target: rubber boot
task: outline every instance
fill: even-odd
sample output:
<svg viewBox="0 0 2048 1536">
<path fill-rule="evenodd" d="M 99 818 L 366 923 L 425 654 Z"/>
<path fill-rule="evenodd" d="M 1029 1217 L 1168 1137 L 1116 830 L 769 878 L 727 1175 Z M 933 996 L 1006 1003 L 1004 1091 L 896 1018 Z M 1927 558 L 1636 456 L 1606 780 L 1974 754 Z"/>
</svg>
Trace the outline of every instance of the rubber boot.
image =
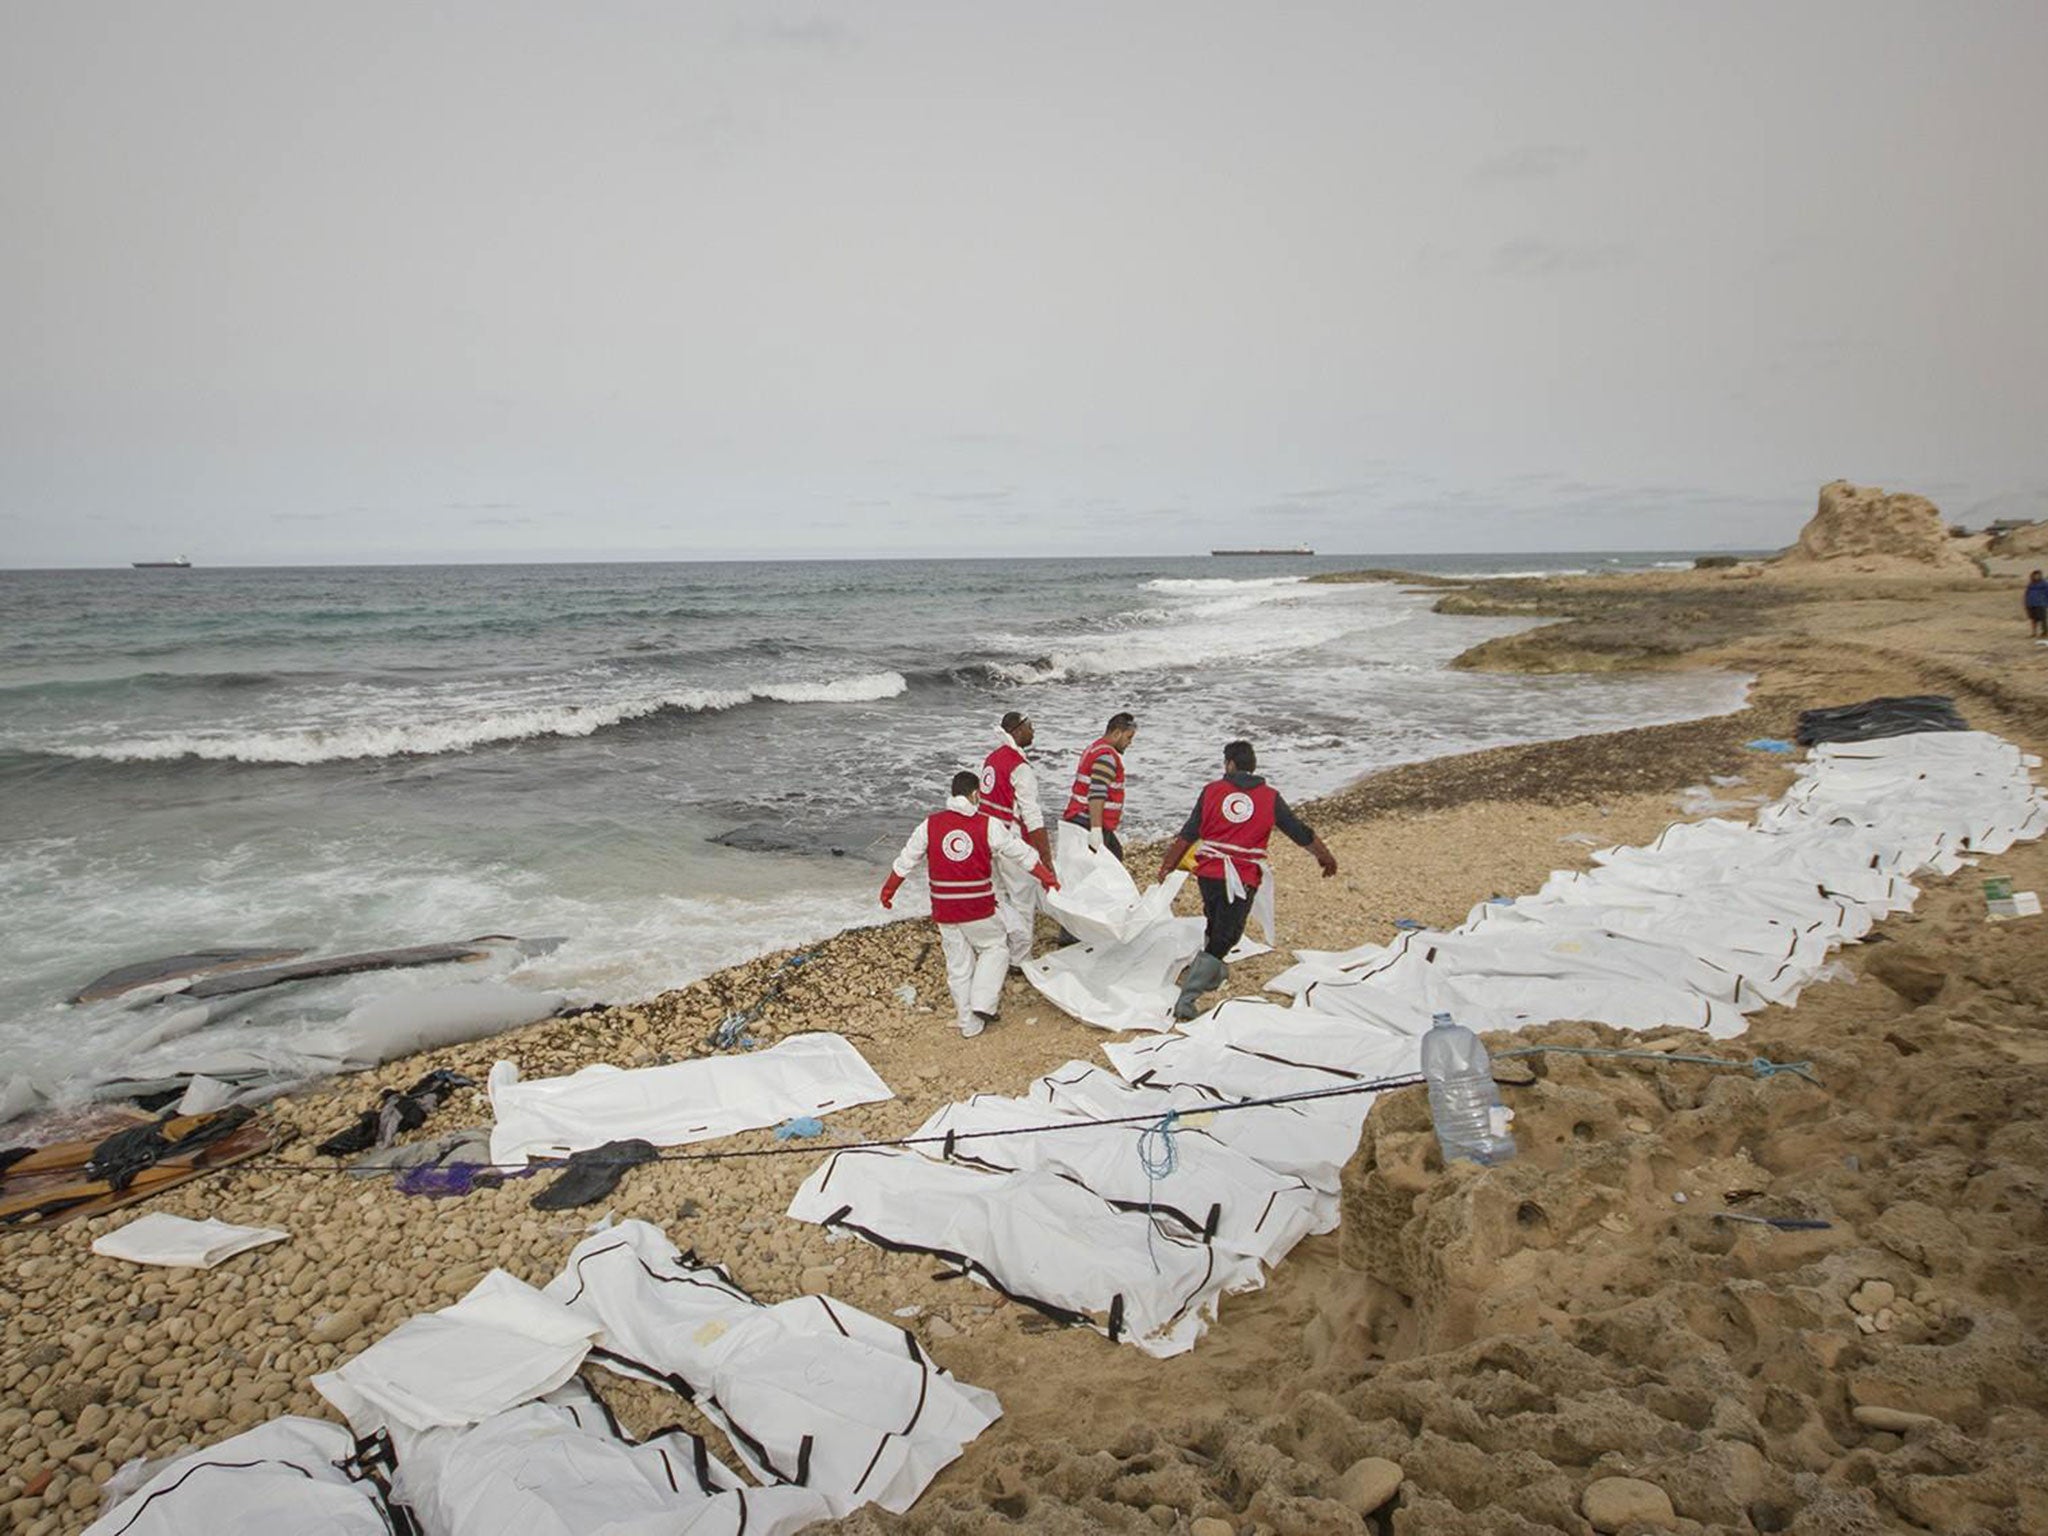
<svg viewBox="0 0 2048 1536">
<path fill-rule="evenodd" d="M 1190 1020 L 1199 1012 L 1201 995 L 1223 984 L 1226 973 L 1223 961 L 1204 950 L 1194 958 L 1183 975 L 1181 990 L 1173 1009 L 1173 1018 L 1183 1022 Z"/>
</svg>

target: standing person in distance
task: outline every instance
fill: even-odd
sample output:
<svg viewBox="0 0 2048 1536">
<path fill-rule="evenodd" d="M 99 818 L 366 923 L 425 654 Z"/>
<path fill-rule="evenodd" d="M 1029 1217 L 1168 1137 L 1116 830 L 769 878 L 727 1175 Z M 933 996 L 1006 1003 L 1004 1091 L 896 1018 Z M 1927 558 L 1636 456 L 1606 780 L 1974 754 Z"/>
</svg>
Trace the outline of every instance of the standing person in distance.
<svg viewBox="0 0 2048 1536">
<path fill-rule="evenodd" d="M 1057 880 L 1028 844 L 1006 824 L 980 813 L 978 775 L 971 770 L 954 774 L 946 806 L 919 823 L 905 843 L 879 896 L 882 907 L 891 908 L 898 889 L 921 863 L 927 864 L 933 919 L 939 929 L 961 1036 L 972 1038 L 996 1019 L 1007 968 L 1007 938 L 997 914 L 993 868 L 997 860 L 1022 868 L 1047 889 L 1057 889 Z"/>
<path fill-rule="evenodd" d="M 1128 711 L 1112 715 L 1102 736 L 1081 753 L 1063 820 L 1086 829 L 1090 846 L 1098 850 L 1106 848 L 1121 861 L 1123 848 L 1117 835 L 1125 799 L 1125 771 L 1123 757 L 1137 734 L 1136 718 Z"/>
<path fill-rule="evenodd" d="M 2024 596 L 2024 604 L 2033 638 L 2048 637 L 2048 579 L 2040 569 L 2031 572 Z"/>
<path fill-rule="evenodd" d="M 980 808 L 991 820 L 1003 822 L 1030 844 L 1046 868 L 1052 866 L 1052 853 L 1045 827 L 1035 770 L 1024 755 L 1036 736 L 1033 722 L 1021 712 L 1010 711 L 1001 718 L 999 744 L 987 755 L 980 773 Z M 997 914 L 1006 932 L 1010 967 L 1019 967 L 1031 957 L 1039 887 L 1031 872 L 1006 861 L 996 865 Z"/>
<path fill-rule="evenodd" d="M 1162 882 L 1177 868 L 1191 845 L 1196 853 L 1195 871 L 1207 926 L 1204 948 L 1189 965 L 1172 1014 L 1181 1022 L 1194 1018 L 1201 995 L 1221 985 L 1226 975 L 1224 958 L 1243 935 L 1255 895 L 1264 878 L 1270 836 L 1276 828 L 1315 856 L 1325 879 L 1337 874 L 1337 861 L 1320 838 L 1255 771 L 1257 759 L 1251 742 L 1237 739 L 1224 745 L 1222 777 L 1205 786 L 1184 826 L 1163 854 L 1157 878 Z"/>
</svg>

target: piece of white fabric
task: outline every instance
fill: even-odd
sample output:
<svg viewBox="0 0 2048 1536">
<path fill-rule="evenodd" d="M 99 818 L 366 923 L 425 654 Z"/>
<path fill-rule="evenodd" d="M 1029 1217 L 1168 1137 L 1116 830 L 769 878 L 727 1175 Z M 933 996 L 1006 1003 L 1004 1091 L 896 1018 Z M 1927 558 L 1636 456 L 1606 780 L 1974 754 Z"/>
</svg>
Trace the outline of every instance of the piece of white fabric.
<svg viewBox="0 0 2048 1536">
<path fill-rule="evenodd" d="M 787 1037 L 769 1049 L 741 1055 L 715 1056 L 628 1071 L 600 1063 L 561 1078 L 522 1081 L 513 1062 L 499 1061 L 489 1074 L 489 1091 L 496 1119 L 491 1140 L 492 1162 L 511 1166 L 531 1157 L 559 1157 L 615 1140 L 640 1138 L 662 1147 L 692 1143 L 894 1097 L 849 1041 L 836 1034 L 810 1033 Z"/>
<path fill-rule="evenodd" d="M 837 1152 L 804 1182 L 788 1212 L 797 1219 L 846 1228 L 885 1246 L 908 1247 L 951 1259 L 977 1280 L 1066 1321 L 1086 1323 L 1162 1358 L 1186 1351 L 1209 1324 L 1222 1294 L 1262 1284 L 1258 1261 L 1190 1237 L 1179 1224 L 1117 1209 L 1069 1178 L 1043 1172 L 985 1173 L 899 1150 Z"/>
<path fill-rule="evenodd" d="M 1347 1091 L 1361 1084 L 1413 1075 L 1419 1068 L 1419 1041 L 1345 1021 L 1347 1027 L 1332 1027 L 1329 1016 L 1248 999 L 1234 999 L 1183 1027 L 1189 1032 L 1109 1043 L 1103 1050 L 1120 1072 L 1137 1085 L 1199 1084 L 1240 1099 L 1304 1094 L 1304 1105 L 1350 1105 L 1366 1095 Z M 1228 1021 L 1216 1015 L 1228 1010 Z"/>
<path fill-rule="evenodd" d="M 1317 1232 L 1335 1226 L 1341 1168 L 1355 1150 L 1359 1130 L 1336 1116 L 1334 1107 L 1349 1101 L 1341 1100 L 1235 1108 L 1238 1097 L 1197 1083 L 1137 1087 L 1095 1064 L 1070 1061 L 1032 1084 L 1031 1100 L 1099 1119 L 1139 1115 L 1155 1119 L 1171 1108 L 1181 1115 L 1181 1123 L 1247 1155 L 1275 1173 L 1300 1178 L 1317 1192 Z"/>
<path fill-rule="evenodd" d="M 391 1529 L 380 1493 L 373 1483 L 353 1481 L 336 1464 L 353 1454 L 355 1440 L 341 1425 L 290 1415 L 273 1420 L 211 1446 L 181 1455 L 157 1470 L 140 1488 L 105 1512 L 86 1529 L 86 1536 L 331 1536 L 390 1536 Z"/>
<path fill-rule="evenodd" d="M 750 1489 L 693 1437 L 677 1430 L 637 1444 L 619 1437 L 592 1404 L 549 1400 L 513 1408 L 472 1427 L 434 1429 L 411 1438 L 393 1482 L 393 1498 L 411 1507 L 428 1536 L 733 1536 L 791 1536 L 806 1525 L 832 1517 L 833 1508 L 821 1494 L 801 1488 Z"/>
<path fill-rule="evenodd" d="M 914 1134 L 955 1138 L 950 1154 L 935 1145 L 920 1146 L 922 1153 L 996 1172 L 1038 1170 L 1070 1177 L 1112 1205 L 1178 1222 L 1192 1237 L 1211 1233 L 1216 1244 L 1272 1267 L 1303 1237 L 1335 1226 L 1335 1216 L 1314 1188 L 1299 1176 L 1277 1173 L 1201 1129 L 1175 1123 L 1172 1166 L 1156 1176 L 1147 1174 L 1140 1147 L 1153 1128 L 1145 1124 L 1097 1125 L 1080 1112 L 1060 1110 L 1045 1102 L 977 1094 L 971 1100 L 942 1107 Z"/>
<path fill-rule="evenodd" d="M 937 924 L 947 973 L 948 988 L 956 1008 L 956 1021 L 965 1033 L 977 1031 L 975 1012 L 997 1013 L 1009 962 L 1009 947 L 1004 928 L 996 916 L 967 922 Z"/>
<path fill-rule="evenodd" d="M 1265 935 L 1265 947 L 1269 949 L 1278 944 L 1277 913 L 1277 875 L 1269 863 L 1260 886 L 1254 894 L 1248 921 L 1257 923 Z"/>
<path fill-rule="evenodd" d="M 1122 860 L 1112 852 L 1090 846 L 1087 829 L 1062 820 L 1055 832 L 1055 865 L 1061 888 L 1045 893 L 1043 904 L 1050 915 L 1081 943 L 1098 946 L 1128 944 L 1170 914 L 1173 900 L 1187 876 L 1181 873 L 1141 894 Z"/>
<path fill-rule="evenodd" d="M 1002 1413 L 996 1396 L 945 1374 L 907 1331 L 826 1296 L 804 1296 L 769 1306 L 758 1304 L 717 1268 L 682 1259 L 665 1236 L 646 1222 L 630 1221 L 581 1241 L 546 1294 L 604 1329 L 597 1360 L 616 1369 L 681 1386 L 727 1434 L 746 1468 L 763 1481 L 797 1482 L 826 1498 L 838 1515 L 872 1501 L 897 1513 L 909 1508 L 933 1478 Z"/>
<path fill-rule="evenodd" d="M 1025 965 L 1024 975 L 1041 994 L 1075 1018 L 1105 1030 L 1166 1030 L 1172 1027 L 1171 1009 L 1178 995 L 1180 974 L 1204 943 L 1205 924 L 1200 917 L 1168 917 L 1154 923 L 1128 943 L 1097 946 L 1079 943 L 1058 949 Z"/>
<path fill-rule="evenodd" d="M 332 1372 L 316 1375 L 311 1383 L 363 1435 L 384 1427 L 414 1431 L 476 1423 L 556 1388 L 574 1374 L 600 1330 L 589 1318 L 572 1312 L 506 1272 L 493 1269 L 458 1302 L 436 1312 L 412 1318 Z"/>
<path fill-rule="evenodd" d="M 1270 984 L 1316 1010 L 1391 1022 L 1395 1015 L 1447 1011 L 1477 1030 L 1510 1030 L 1565 1017 L 1634 1028 L 1684 1026 L 1724 1039 L 1744 1032 L 1746 1015 L 1770 1004 L 1791 1004 L 1827 964 L 1833 947 L 1863 938 L 1875 922 L 1913 906 L 1916 874 L 1951 875 L 1967 856 L 2001 852 L 2048 829 L 2048 807 L 2018 749 L 1982 732 L 1921 734 L 1815 748 L 1787 793 L 1748 824 L 1713 819 L 1670 827 L 1646 847 L 1599 849 L 1593 870 L 1554 873 L 1536 895 L 1481 904 L 1455 930 L 1405 932 L 1389 944 L 1336 953 L 1308 953 Z"/>
<path fill-rule="evenodd" d="M 236 1085 L 220 1081 L 201 1074 L 192 1078 L 176 1107 L 176 1113 L 181 1116 L 211 1113 L 231 1106 L 239 1091 Z"/>
<path fill-rule="evenodd" d="M 1076 897 L 1067 926 L 1096 922 L 1097 943 L 1072 946 L 1026 968 L 1035 986 L 1068 1012 L 1104 1027 L 1168 1031 L 1105 1046 L 1122 1080 L 1086 1063 L 1069 1063 L 1035 1083 L 1027 1101 L 979 1098 L 934 1114 L 925 1131 L 955 1134 L 951 1150 L 836 1153 L 800 1190 L 790 1214 L 947 1258 L 978 1278 L 1070 1320 L 1104 1326 L 1119 1300 L 1133 1341 L 1160 1354 L 1188 1347 L 1221 1293 L 1258 1283 L 1259 1268 L 1219 1276 L 1216 1264 L 1260 1253 L 1231 1214 L 1243 1201 L 1242 1167 L 1207 1150 L 1211 1143 L 1310 1187 L 1312 1220 L 1334 1224 L 1341 1169 L 1354 1153 L 1378 1083 L 1420 1075 L 1420 1040 L 1439 1010 L 1483 1031 L 1571 1017 L 1636 1028 L 1687 1025 L 1721 1037 L 1742 1031 L 1746 1013 L 1793 1000 L 1826 969 L 1830 952 L 1916 901 L 1915 875 L 1952 873 L 1966 859 L 2048 831 L 2048 807 L 2016 748 L 1980 733 L 1950 733 L 1817 749 L 1791 790 L 1749 824 L 1712 820 L 1671 827 L 1646 847 L 1600 849 L 1591 870 L 1555 873 L 1536 895 L 1481 903 L 1451 932 L 1417 931 L 1348 951 L 1303 952 L 1274 985 L 1296 996 L 1292 1008 L 1240 997 L 1173 1031 L 1167 1019 L 1180 967 L 1201 945 L 1202 922 L 1151 914 L 1142 922 L 1106 867 L 1097 889 L 1084 846 L 1061 860 Z M 1132 1127 L 1032 1131 L 1036 1115 L 1141 1116 L 1153 1126 L 1171 1109 L 1180 1168 L 1145 1182 Z M 1190 1245 L 1189 1220 L 1152 1222 L 1121 1207 L 1163 1206 L 1165 1189 L 1180 1216 L 1218 1209 L 1215 1242 Z M 1160 1168 L 1163 1136 L 1146 1143 Z"/>
<path fill-rule="evenodd" d="M 1035 935 L 1035 918 L 1043 888 L 1030 870 L 1021 870 L 1006 861 L 997 861 L 993 871 L 998 905 L 997 917 L 1005 933 L 1008 962 L 1020 966 L 1030 957 Z"/>
<path fill-rule="evenodd" d="M 288 1232 L 278 1229 L 232 1225 L 215 1219 L 194 1220 L 162 1212 L 150 1212 L 94 1239 L 90 1250 L 98 1255 L 137 1263 L 208 1269 L 240 1253 L 289 1238 Z"/>
</svg>

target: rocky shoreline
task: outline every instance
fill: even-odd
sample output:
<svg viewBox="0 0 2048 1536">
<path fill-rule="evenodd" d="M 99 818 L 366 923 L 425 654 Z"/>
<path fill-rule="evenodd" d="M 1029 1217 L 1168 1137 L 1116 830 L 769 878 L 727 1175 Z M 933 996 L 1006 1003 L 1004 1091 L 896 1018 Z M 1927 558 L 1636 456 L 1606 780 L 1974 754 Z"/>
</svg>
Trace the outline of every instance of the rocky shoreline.
<svg viewBox="0 0 2048 1536">
<path fill-rule="evenodd" d="M 839 1243 L 780 1214 L 817 1154 L 663 1163 L 632 1171 L 608 1208 L 654 1222 L 768 1301 L 821 1288 L 884 1317 L 900 1309 L 949 1370 L 1001 1394 L 1007 1413 L 905 1517 L 862 1512 L 845 1531 L 1501 1532 L 1622 1528 L 1631 1513 L 1673 1530 L 2023 1530 L 2048 1527 L 2048 1293 L 2042 1199 L 2048 1192 L 2048 965 L 2027 925 L 1986 926 L 1970 878 L 1959 876 L 1846 960 L 1861 976 L 1757 1017 L 1741 1051 L 1813 1062 L 1821 1083 L 1538 1055 L 1513 1099 L 1524 1155 L 1499 1170 L 1441 1169 L 1417 1093 L 1384 1098 L 1346 1179 L 1344 1226 L 1297 1249 L 1264 1292 L 1227 1300 L 1217 1330 L 1187 1357 L 1149 1361 L 858 1242 Z M 828 1028 L 852 1038 L 899 1098 L 830 1117 L 826 1142 L 907 1133 L 939 1104 L 982 1090 L 1007 1092 L 1102 1041 L 1013 980 L 1000 1024 L 972 1043 L 950 1031 L 938 948 L 926 924 L 897 921 L 733 968 L 640 1005 L 601 1010 L 408 1060 L 280 1102 L 269 1113 L 296 1138 L 271 1160 L 172 1190 L 148 1208 L 285 1228 L 292 1240 L 203 1272 L 144 1270 L 88 1254 L 91 1238 L 135 1214 L 0 1236 L 0 1512 L 25 1536 L 83 1529 L 121 1462 L 216 1439 L 283 1412 L 327 1413 L 306 1382 L 412 1314 L 453 1301 L 492 1265 L 544 1282 L 598 1209 L 552 1216 L 529 1209 L 530 1182 L 434 1202 L 340 1175 L 311 1149 L 376 1095 L 441 1065 L 481 1077 L 502 1056 L 531 1076 L 692 1056 L 718 1020 L 780 984 L 751 1029 L 760 1040 Z M 2039 751 L 2048 743 L 2048 692 L 1998 593 L 1943 577 L 1804 584 L 1776 570 L 1591 579 L 1489 598 L 1568 605 L 1568 623 L 1623 638 L 1651 614 L 1706 613 L 1683 660 L 1755 674 L 1749 708 L 1710 720 L 1484 752 L 1386 770 L 1307 808 L 1345 868 L 1326 884 L 1291 847 L 1280 856 L 1282 944 L 1332 948 L 1389 936 L 1396 918 L 1455 922 L 1477 898 L 1527 889 L 1585 858 L 1584 841 L 1642 842 L 1671 820 L 1677 790 L 1723 773 L 1775 794 L 1788 770 L 1742 743 L 1788 732 L 1796 709 L 1887 692 L 1951 691 L 1973 721 Z M 1692 1216 L 1737 1188 L 1772 1207 L 1826 1214 L 1828 1229 L 1792 1234 Z M 606 1378 L 604 1390 L 630 1429 L 678 1419 L 668 1394 Z M 1984 866 L 2030 888 L 2048 885 L 2048 854 L 2034 844 Z M 1558 1024 L 1503 1044 L 1613 1042 L 1618 1032 Z M 479 1095 L 460 1095 L 421 1135 L 488 1120 Z M 1230 990 L 1249 993 L 1286 961 L 1280 954 L 1235 967 Z M 1588 651 L 1580 633 L 1488 644 Z M 760 1132 L 700 1149 L 757 1152 L 775 1144 Z"/>
</svg>

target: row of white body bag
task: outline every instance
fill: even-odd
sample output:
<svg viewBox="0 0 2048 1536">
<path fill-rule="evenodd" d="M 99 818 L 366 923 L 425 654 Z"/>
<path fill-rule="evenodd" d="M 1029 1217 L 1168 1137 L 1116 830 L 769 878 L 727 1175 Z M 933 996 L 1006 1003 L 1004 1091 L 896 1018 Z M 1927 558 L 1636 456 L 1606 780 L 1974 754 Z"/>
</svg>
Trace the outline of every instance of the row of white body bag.
<svg viewBox="0 0 2048 1536">
<path fill-rule="evenodd" d="M 679 1253 L 656 1227 L 630 1220 L 579 1242 L 562 1273 L 540 1291 L 496 1269 L 453 1306 L 411 1319 L 314 1384 L 349 1425 L 289 1416 L 170 1462 L 91 1527 L 87 1536 L 253 1536 L 281 1529 L 332 1536 L 413 1530 L 427 1536 L 586 1536 L 778 1536 L 874 1502 L 899 1513 L 1002 1411 L 994 1395 L 945 1374 L 910 1333 L 825 1296 L 806 1296 L 768 1306 L 755 1301 L 720 1268 Z M 677 1427 L 636 1441 L 624 1434 L 578 1373 L 586 1361 L 674 1388 L 725 1433 L 746 1476 L 726 1466 L 700 1437 Z"/>
<path fill-rule="evenodd" d="M 1355 1150 L 1377 1084 L 1418 1074 L 1420 1038 L 1440 1010 L 1483 1032 L 1572 1018 L 1630 1028 L 1691 1027 L 1721 1039 L 1742 1032 L 1747 1013 L 1796 999 L 1835 949 L 1916 900 L 1915 875 L 1953 873 L 1969 855 L 2000 853 L 2048 827 L 2028 756 L 1984 732 L 1915 735 L 1815 749 L 1790 790 L 1749 824 L 1712 820 L 1673 826 L 1648 846 L 1600 850 L 1592 871 L 1556 873 L 1535 896 L 1482 904 L 1454 931 L 1405 933 L 1390 944 L 1334 953 L 1306 952 L 1271 984 L 1294 1004 L 1231 998 L 1177 1031 L 1165 1013 L 1172 977 L 1160 974 L 1160 955 L 1187 942 L 1154 890 L 1121 926 L 1109 913 L 1086 958 L 1097 997 L 1162 999 L 1154 1013 L 1116 1023 L 1158 1031 L 1104 1047 L 1116 1074 L 1076 1061 L 1040 1079 L 1021 1100 L 984 1095 L 942 1109 L 921 1128 L 918 1149 L 834 1153 L 799 1189 L 790 1215 L 855 1232 L 884 1246 L 930 1253 L 1012 1298 L 1163 1356 L 1192 1347 L 1225 1294 L 1255 1288 L 1301 1237 L 1335 1227 L 1340 1170 Z M 1124 932 L 1131 974 L 1118 977 L 1116 931 Z M 1154 1127 L 1172 1111 L 1171 1159 Z M 1229 1108 L 1280 1096 L 1287 1104 Z"/>
<path fill-rule="evenodd" d="M 1377 1084 L 1417 1073 L 1420 1038 L 1437 1010 L 1485 1031 L 1568 1017 L 1637 1028 L 1688 1026 L 1726 1037 L 1766 1003 L 1792 1003 L 1841 945 L 1917 898 L 1912 879 L 2040 836 L 2048 822 L 2028 758 L 1995 737 L 1969 731 L 1816 748 L 1793 787 L 1749 825 L 1716 820 L 1673 826 L 1647 847 L 1601 850 L 1591 871 L 1555 874 L 1535 896 L 1480 905 L 1460 927 L 1339 953 L 1306 953 L 1273 983 L 1294 1005 L 1231 998 L 1189 1024 L 1106 1046 L 1115 1074 L 1078 1060 L 1044 1076 L 1020 1100 L 982 1094 L 932 1116 L 919 1149 L 836 1152 L 802 1185 L 789 1214 L 932 1255 L 1019 1301 L 1163 1356 L 1193 1347 L 1224 1294 L 1255 1288 L 1301 1237 L 1336 1226 L 1340 1172 L 1355 1150 Z M 395 1505 L 410 1507 L 429 1536 L 505 1531 L 785 1532 L 871 1500 L 900 1511 L 1000 1410 L 991 1395 L 947 1378 L 906 1332 L 821 1297 L 763 1307 L 641 1222 L 586 1239 L 544 1293 L 495 1272 L 457 1305 L 407 1324 L 317 1384 L 360 1433 L 387 1432 L 398 1462 L 390 1500 L 340 1469 L 357 1437 L 332 1423 L 286 1418 L 169 1465 L 92 1528 L 91 1536 L 268 1532 L 289 1494 L 308 1531 L 386 1531 Z M 754 1489 L 681 1431 L 630 1443 L 570 1380 L 585 1357 L 677 1387 L 728 1433 Z M 1150 968 L 1149 922 L 1175 922 L 1156 901 L 1130 942 Z"/>
</svg>

